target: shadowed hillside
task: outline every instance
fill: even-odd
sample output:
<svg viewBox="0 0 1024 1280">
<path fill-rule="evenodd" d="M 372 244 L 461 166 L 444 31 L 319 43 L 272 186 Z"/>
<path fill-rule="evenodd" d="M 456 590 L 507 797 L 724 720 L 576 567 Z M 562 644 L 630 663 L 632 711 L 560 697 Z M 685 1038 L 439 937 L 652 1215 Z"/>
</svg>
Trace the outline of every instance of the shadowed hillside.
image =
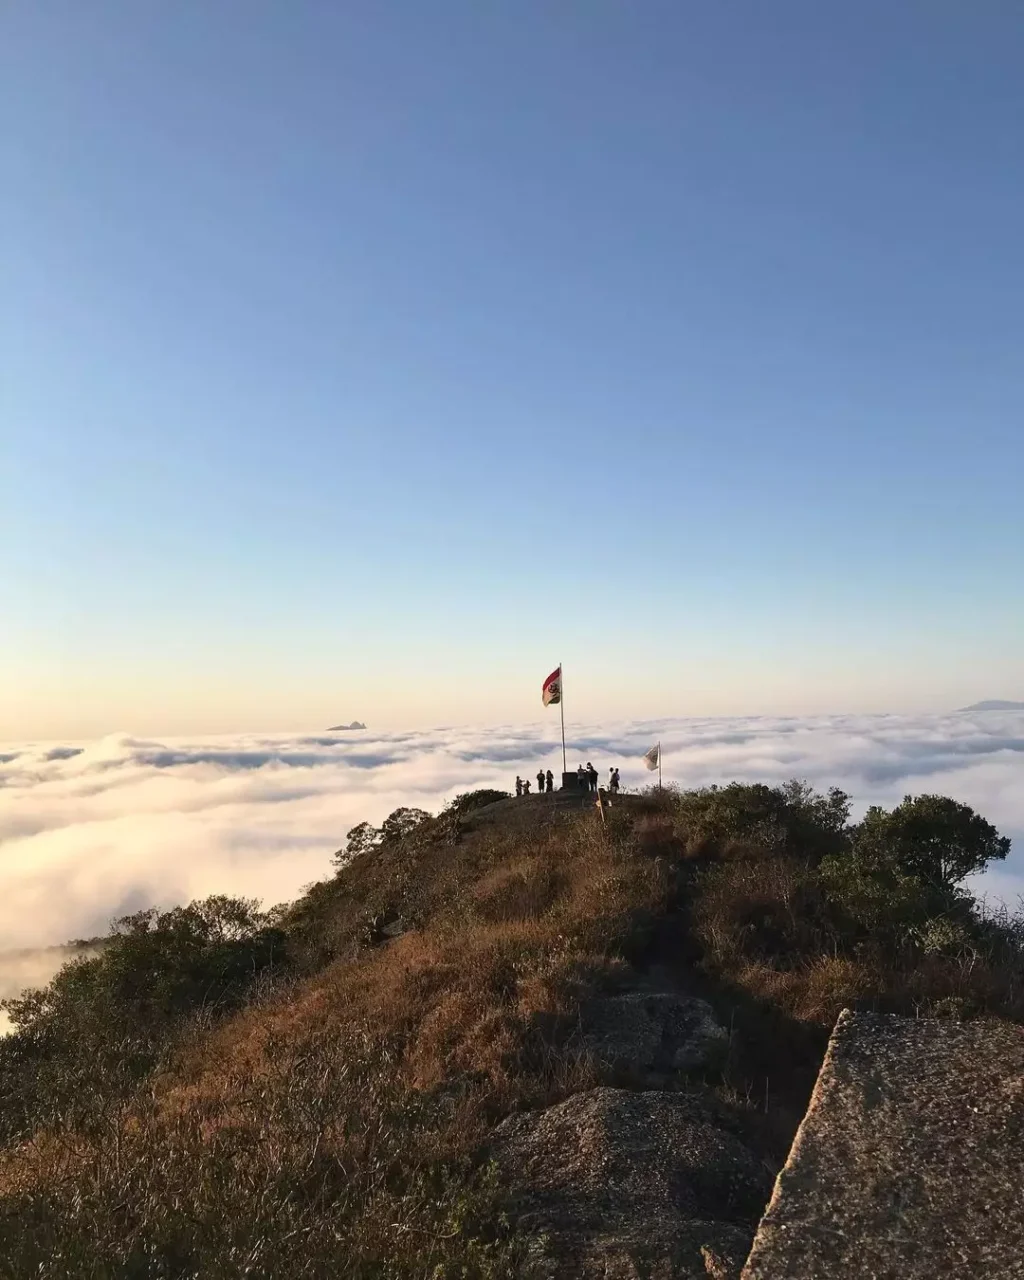
<svg viewBox="0 0 1024 1280">
<path fill-rule="evenodd" d="M 66 967 L 47 988 L 6 1003 L 17 1031 L 0 1043 L 0 1273 L 15 1276 L 505 1276 L 598 1273 L 580 1229 L 544 1237 L 535 1224 L 558 1212 L 583 1213 L 604 1194 L 599 1177 L 582 1209 L 574 1187 L 543 1180 L 559 1152 L 544 1147 L 587 1124 L 604 1135 L 638 1123 L 677 1148 L 683 1132 L 695 1151 L 687 1213 L 671 1243 L 677 1274 L 733 1274 L 809 1097 L 830 1028 L 842 1007 L 968 1018 L 981 1013 L 1024 1019 L 1024 967 L 1019 920 L 982 918 L 958 885 L 967 874 L 1006 854 L 1009 844 L 971 810 L 939 797 L 922 797 L 850 826 L 847 797 L 794 784 L 624 795 L 603 815 L 573 796 L 464 795 L 438 816 L 400 809 L 377 830 L 364 823 L 350 833 L 334 873 L 293 904 L 264 914 L 251 902 L 215 898 L 170 912 L 127 916 L 101 954 Z M 631 1050 L 622 1027 L 645 1029 L 662 1019 L 649 1056 Z M 729 1151 L 728 1177 L 706 1173 L 716 1142 Z M 545 1186 L 516 1184 L 530 1167 Z"/>
</svg>

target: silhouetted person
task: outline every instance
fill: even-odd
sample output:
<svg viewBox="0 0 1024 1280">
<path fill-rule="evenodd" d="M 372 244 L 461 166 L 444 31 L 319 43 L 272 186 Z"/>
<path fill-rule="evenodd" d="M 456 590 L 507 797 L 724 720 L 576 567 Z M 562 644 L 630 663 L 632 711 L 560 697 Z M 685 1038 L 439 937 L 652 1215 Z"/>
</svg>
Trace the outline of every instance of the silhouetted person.
<svg viewBox="0 0 1024 1280">
<path fill-rule="evenodd" d="M 546 792 L 550 795 L 553 791 L 553 772 L 549 769 L 546 773 Z"/>
<path fill-rule="evenodd" d="M 577 785 L 579 790 L 583 791 L 588 789 L 588 776 L 582 764 L 579 764 L 577 771 Z"/>
<path fill-rule="evenodd" d="M 537 776 L 538 794 L 543 794 L 545 789 L 545 775 L 543 770 L 539 770 Z"/>
<path fill-rule="evenodd" d="M 588 787 L 591 792 L 597 792 L 598 774 L 591 762 L 587 762 L 586 770 L 587 770 Z"/>
<path fill-rule="evenodd" d="M 522 797 L 523 793 L 523 781 L 518 775 L 516 778 L 516 794 L 517 798 Z"/>
<path fill-rule="evenodd" d="M 528 778 L 523 783 L 523 795 L 527 797 L 530 793 L 531 784 Z"/>
<path fill-rule="evenodd" d="M 618 793 L 620 784 L 619 773 L 619 769 L 615 767 L 610 770 L 609 790 L 614 794 Z"/>
</svg>

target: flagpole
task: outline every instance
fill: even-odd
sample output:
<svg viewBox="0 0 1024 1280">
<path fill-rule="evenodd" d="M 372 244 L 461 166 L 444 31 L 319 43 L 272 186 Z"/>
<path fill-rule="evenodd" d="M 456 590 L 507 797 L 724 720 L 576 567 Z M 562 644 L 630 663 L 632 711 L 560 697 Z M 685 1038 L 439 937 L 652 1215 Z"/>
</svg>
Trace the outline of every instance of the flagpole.
<svg viewBox="0 0 1024 1280">
<path fill-rule="evenodd" d="M 559 681 L 560 695 L 559 699 L 563 756 L 563 784 L 564 782 L 564 776 L 567 771 L 565 739 L 564 710 L 564 669 L 560 660 L 559 667 Z"/>
</svg>

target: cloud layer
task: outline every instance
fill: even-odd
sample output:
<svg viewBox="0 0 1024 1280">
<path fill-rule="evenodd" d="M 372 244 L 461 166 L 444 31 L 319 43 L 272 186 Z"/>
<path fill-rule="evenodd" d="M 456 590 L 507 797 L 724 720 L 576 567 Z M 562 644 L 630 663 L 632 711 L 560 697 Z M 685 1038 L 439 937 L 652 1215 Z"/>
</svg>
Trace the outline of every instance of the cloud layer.
<svg viewBox="0 0 1024 1280">
<path fill-rule="evenodd" d="M 560 771 L 559 743 L 548 725 L 378 734 L 363 732 L 157 740 L 116 736 L 86 743 L 4 744 L 0 749 L 0 950 L 41 947 L 105 931 L 111 917 L 152 904 L 164 906 L 217 891 L 260 897 L 267 905 L 296 896 L 305 885 L 330 873 L 330 858 L 352 826 L 363 819 L 377 822 L 401 804 L 436 810 L 455 793 L 481 786 L 511 787 L 517 772 L 532 776 L 541 765 Z M 665 777 L 689 785 L 737 779 L 775 781 L 797 776 L 823 786 L 838 784 L 850 791 L 860 812 L 870 803 L 892 804 L 908 792 L 937 791 L 967 801 L 1016 841 L 1007 866 L 982 878 L 981 892 L 1014 900 L 1024 886 L 1024 712 L 993 712 L 940 717 L 854 716 L 806 719 L 750 718 L 663 721 L 573 728 L 569 765 L 592 759 L 606 778 L 609 765 L 620 764 L 625 786 L 650 782 L 639 757 L 655 740 L 663 741 Z"/>
</svg>

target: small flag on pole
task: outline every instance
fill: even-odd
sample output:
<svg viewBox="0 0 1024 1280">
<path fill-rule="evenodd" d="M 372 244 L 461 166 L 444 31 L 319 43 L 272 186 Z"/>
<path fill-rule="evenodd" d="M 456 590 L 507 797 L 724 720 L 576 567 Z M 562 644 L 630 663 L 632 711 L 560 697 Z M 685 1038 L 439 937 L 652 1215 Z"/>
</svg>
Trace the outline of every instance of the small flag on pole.
<svg viewBox="0 0 1024 1280">
<path fill-rule="evenodd" d="M 660 749 L 661 745 L 660 742 L 644 754 L 643 758 L 648 770 L 652 771 L 659 768 L 660 760 Z"/>
<path fill-rule="evenodd" d="M 542 690 L 542 700 L 544 706 L 561 703 L 561 687 L 562 679 L 560 665 L 551 673 L 543 683 Z"/>
<path fill-rule="evenodd" d="M 562 666 L 560 662 L 555 670 L 544 680 L 542 687 L 542 702 L 545 707 L 559 703 L 561 728 L 563 763 L 563 787 L 567 774 L 563 693 Z"/>
</svg>

